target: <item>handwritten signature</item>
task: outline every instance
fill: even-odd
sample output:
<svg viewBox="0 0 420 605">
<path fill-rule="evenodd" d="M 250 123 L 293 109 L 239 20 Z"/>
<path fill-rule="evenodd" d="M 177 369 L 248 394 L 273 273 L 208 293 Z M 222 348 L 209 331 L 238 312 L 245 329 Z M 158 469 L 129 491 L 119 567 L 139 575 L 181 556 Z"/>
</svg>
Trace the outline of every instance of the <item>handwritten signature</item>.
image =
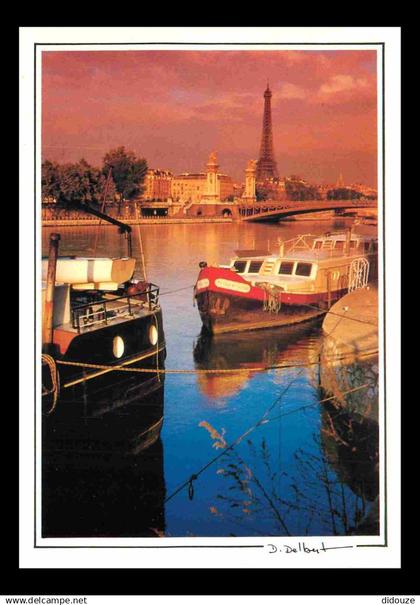
<svg viewBox="0 0 420 605">
<path fill-rule="evenodd" d="M 277 553 L 283 553 L 287 554 L 294 553 L 318 554 L 332 550 L 350 548 L 354 547 L 351 545 L 345 546 L 341 546 L 327 547 L 323 541 L 320 546 L 316 547 L 306 545 L 305 542 L 299 542 L 293 546 L 285 544 L 281 548 L 273 544 L 268 544 L 269 552 L 270 554 Z"/>
</svg>

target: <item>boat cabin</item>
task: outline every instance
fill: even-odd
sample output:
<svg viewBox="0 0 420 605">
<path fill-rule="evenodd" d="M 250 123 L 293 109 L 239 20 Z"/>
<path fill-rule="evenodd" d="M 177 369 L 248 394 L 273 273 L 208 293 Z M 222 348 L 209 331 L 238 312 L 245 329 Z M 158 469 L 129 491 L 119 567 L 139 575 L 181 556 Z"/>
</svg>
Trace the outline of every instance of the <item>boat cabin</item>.
<svg viewBox="0 0 420 605">
<path fill-rule="evenodd" d="M 111 324 L 120 324 L 132 319 L 149 315 L 159 308 L 159 288 L 153 284 L 146 284 L 133 279 L 135 264 L 135 258 L 59 257 L 56 264 L 56 277 L 54 291 L 53 326 L 57 336 L 63 332 L 81 334 Z M 42 308 L 45 309 L 46 286 L 48 259 L 42 259 Z M 129 283 L 131 287 L 125 287 Z"/>
<path fill-rule="evenodd" d="M 312 246 L 312 251 L 329 251 L 333 254 L 342 254 L 346 252 L 346 236 L 341 233 L 331 233 L 314 239 Z M 360 235 L 353 234 L 349 240 L 349 253 L 361 253 L 377 252 L 378 249 L 377 240 L 372 238 Z"/>
<path fill-rule="evenodd" d="M 254 286 L 261 284 L 276 286 L 285 291 L 313 292 L 330 289 L 337 290 L 346 288 L 351 280 L 350 273 L 362 269 L 364 281 L 368 279 L 369 264 L 366 258 L 377 253 L 377 241 L 371 238 L 359 235 L 352 235 L 350 239 L 346 239 L 346 234 L 329 234 L 313 239 L 312 245 L 307 244 L 307 236 L 300 236 L 292 240 L 293 244 L 285 252 L 285 246 L 288 242 L 280 243 L 280 249 L 278 254 L 263 252 L 264 251 L 237 250 L 228 267 Z"/>
</svg>

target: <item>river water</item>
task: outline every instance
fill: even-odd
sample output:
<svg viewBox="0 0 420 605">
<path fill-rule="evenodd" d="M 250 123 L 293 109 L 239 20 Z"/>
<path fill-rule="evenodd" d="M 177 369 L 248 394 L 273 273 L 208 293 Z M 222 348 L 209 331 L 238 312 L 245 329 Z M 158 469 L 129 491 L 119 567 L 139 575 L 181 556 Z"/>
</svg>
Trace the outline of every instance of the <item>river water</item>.
<svg viewBox="0 0 420 605">
<path fill-rule="evenodd" d="M 353 460 L 342 434 L 338 437 L 333 425 L 334 418 L 320 401 L 323 396 L 318 386 L 317 361 L 322 339 L 320 325 L 306 324 L 293 329 L 270 330 L 211 338 L 200 337 L 201 323 L 197 309 L 193 307 L 193 288 L 201 259 L 211 264 L 226 262 L 236 248 L 277 249 L 278 236 L 284 240 L 303 233 L 319 234 L 324 231 L 349 225 L 348 221 L 297 221 L 278 224 L 182 224 L 141 226 L 147 279 L 160 286 L 167 350 L 166 369 L 243 368 L 239 374 L 167 374 L 164 388 L 164 423 L 159 441 L 123 468 L 111 465 L 55 466 L 45 474 L 43 504 L 46 511 L 60 510 L 59 521 L 52 512 L 44 517 L 44 536 L 207 536 L 344 535 L 352 532 L 375 498 L 377 477 L 363 455 Z M 61 232 L 60 254 L 92 255 L 96 227 L 42 229 L 43 254 L 47 254 L 49 234 L 53 231 Z M 106 256 L 118 255 L 126 251 L 116 228 L 105 226 L 100 230 L 96 254 Z M 255 367 L 287 363 L 291 368 L 254 372 Z M 135 256 L 139 259 L 138 228 L 133 226 L 133 247 Z M 375 234 L 375 227 L 358 226 L 356 232 Z M 222 456 L 223 447 L 235 442 L 235 446 Z M 307 362 L 308 367 L 292 367 Z M 188 484 L 191 475 L 198 476 Z"/>
</svg>

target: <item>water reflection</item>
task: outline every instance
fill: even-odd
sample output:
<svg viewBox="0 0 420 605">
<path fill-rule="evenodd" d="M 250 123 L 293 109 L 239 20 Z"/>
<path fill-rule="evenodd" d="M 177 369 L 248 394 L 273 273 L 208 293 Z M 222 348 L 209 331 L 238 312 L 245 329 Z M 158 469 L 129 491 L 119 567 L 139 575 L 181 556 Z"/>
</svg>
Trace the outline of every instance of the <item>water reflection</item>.
<svg viewBox="0 0 420 605">
<path fill-rule="evenodd" d="M 158 536 L 163 534 L 165 529 L 163 500 L 165 496 L 165 486 L 163 470 L 163 447 L 160 435 L 163 421 L 164 393 L 164 379 L 154 376 L 145 380 L 137 375 L 118 381 L 109 380 L 106 386 L 101 388 L 84 385 L 71 389 L 58 401 L 56 411 L 43 417 L 42 480 L 42 537 L 99 537 Z"/>
<path fill-rule="evenodd" d="M 236 448 L 227 453 L 216 472 L 225 480 L 211 509 L 213 515 L 238 527 L 246 527 L 258 534 L 256 527 L 268 526 L 265 535 L 301 536 L 310 535 L 379 535 L 378 506 L 378 452 L 377 429 L 369 423 L 355 427 L 350 416 L 332 408 L 322 410 L 322 421 L 320 433 L 313 433 L 305 446 L 296 448 L 293 464 L 284 465 L 265 437 L 252 436 L 240 450 Z M 218 435 L 219 440 L 225 437 Z"/>
<path fill-rule="evenodd" d="M 215 474 L 219 477 L 218 490 L 209 509 L 213 519 L 235 528 L 236 535 L 246 535 L 245 529 L 252 535 L 259 535 L 265 526 L 265 535 L 315 535 L 378 534 L 378 424 L 371 414 L 372 408 L 368 407 L 365 414 L 356 413 L 351 400 L 342 399 L 340 403 L 324 401 L 325 393 L 320 386 L 319 357 L 321 346 L 319 322 L 286 329 L 212 337 L 202 332 L 194 347 L 194 360 L 198 369 L 247 368 L 247 372 L 235 374 L 202 374 L 198 376 L 198 385 L 207 399 L 219 405 L 222 397 L 226 406 L 257 373 L 256 367 L 286 364 L 291 368 L 271 372 L 271 389 L 265 389 L 259 394 L 266 408 L 263 422 L 257 421 L 253 430 L 244 432 L 244 438 L 220 460 Z M 206 429 L 216 449 L 226 447 L 231 441 L 225 431 L 204 421 L 201 426 Z M 289 385 L 294 391 L 282 397 Z M 299 384 L 304 387 L 299 395 Z"/>
<path fill-rule="evenodd" d="M 115 449 L 104 457 L 99 438 L 96 455 L 78 454 L 64 460 L 53 451 L 48 454 L 44 469 L 43 497 L 44 535 L 59 536 L 201 536 L 340 535 L 366 532 L 361 521 L 375 504 L 377 489 L 376 429 L 374 425 L 355 423 L 353 412 L 347 420 L 343 409 L 330 409 L 319 403 L 323 396 L 318 389 L 318 359 L 321 336 L 320 327 L 306 324 L 285 329 L 238 334 L 220 335 L 212 339 L 200 336 L 201 323 L 197 310 L 192 307 L 192 289 L 177 290 L 195 283 L 200 259 L 218 263 L 226 261 L 234 249 L 255 247 L 276 250 L 278 236 L 285 240 L 308 230 L 315 234 L 342 226 L 336 223 L 318 225 L 312 222 L 309 226 L 291 223 L 278 225 L 248 224 L 155 225 L 141 227 L 148 275 L 165 292 L 174 292 L 161 298 L 168 353 L 165 367 L 179 369 L 224 369 L 240 367 L 245 371 L 235 374 L 175 374 L 166 376 L 164 421 L 160 440 L 141 452 L 136 446 L 142 407 L 133 402 L 133 414 L 109 427 L 109 436 L 116 436 L 115 428 L 121 426 L 122 443 L 133 454 L 121 456 Z M 194 498 L 190 499 L 186 488 L 164 504 L 165 499 L 220 452 L 202 422 L 214 427 L 230 443 L 258 421 L 266 409 L 279 398 L 268 422 L 246 436 L 235 448 L 206 470 L 194 483 Z M 95 235 L 95 228 L 67 228 L 60 254 L 85 254 Z M 103 228 L 98 243 L 98 255 L 118 255 L 121 243 L 114 229 Z M 106 415 L 123 409 L 124 388 L 103 396 L 96 410 Z M 256 372 L 257 367 L 279 364 L 309 364 L 315 366 Z M 75 404 L 90 412 L 92 398 L 74 397 Z M 135 235 L 133 241 L 134 254 L 140 256 Z M 48 230 L 43 230 L 43 237 L 48 244 Z"/>
<path fill-rule="evenodd" d="M 132 375 L 127 378 L 125 373 L 123 380 L 113 376 L 98 384 L 99 379 L 84 383 L 63 391 L 54 409 L 49 413 L 44 411 L 42 419 L 42 447 L 44 452 L 56 453 L 61 452 L 66 455 L 95 453 L 104 454 L 118 453 L 125 456 L 136 454 L 155 442 L 158 438 L 162 427 L 164 410 L 164 376 Z"/>
<path fill-rule="evenodd" d="M 240 391 L 256 373 L 258 368 L 268 368 L 278 365 L 286 365 L 290 366 L 308 364 L 308 368 L 317 363 L 319 352 L 319 340 L 321 321 L 316 320 L 292 326 L 286 326 L 281 329 L 265 330 L 214 336 L 202 331 L 194 346 L 193 354 L 196 368 L 200 370 L 225 370 L 231 368 L 240 368 L 247 371 L 243 371 L 236 373 L 222 373 L 197 374 L 198 385 L 202 393 L 207 397 L 214 400 L 229 397 Z"/>
<path fill-rule="evenodd" d="M 163 442 L 159 439 L 152 446 L 138 454 L 128 458 L 122 454 L 114 455 L 110 457 L 86 455 L 78 458 L 53 455 L 44 456 L 43 473 L 42 523 L 42 537 L 153 537 L 163 535 L 165 530 L 164 501 L 166 492 L 163 471 Z"/>
<path fill-rule="evenodd" d="M 321 447 L 329 463 L 335 470 L 340 480 L 349 486 L 355 496 L 360 502 L 360 517 L 355 518 L 355 526 L 359 525 L 368 511 L 372 502 L 376 506 L 379 493 L 379 428 L 377 420 L 361 415 L 355 415 L 350 408 L 345 407 L 340 409 L 330 404 L 323 405 L 322 420 Z M 378 533 L 378 528 L 372 526 L 373 533 Z"/>
</svg>

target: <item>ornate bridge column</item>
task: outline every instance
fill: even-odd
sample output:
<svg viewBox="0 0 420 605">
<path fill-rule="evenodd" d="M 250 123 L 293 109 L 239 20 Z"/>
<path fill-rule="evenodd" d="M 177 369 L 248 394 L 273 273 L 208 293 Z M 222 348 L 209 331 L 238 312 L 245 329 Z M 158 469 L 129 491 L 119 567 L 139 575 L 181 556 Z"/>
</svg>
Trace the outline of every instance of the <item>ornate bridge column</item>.
<svg viewBox="0 0 420 605">
<path fill-rule="evenodd" d="M 245 190 L 242 199 L 247 203 L 254 203 L 256 200 L 256 166 L 257 162 L 254 160 L 249 160 L 245 172 Z"/>
<path fill-rule="evenodd" d="M 202 203 L 216 203 L 220 201 L 220 184 L 218 176 L 218 170 L 219 166 L 217 162 L 217 156 L 215 152 L 212 152 L 209 157 L 208 161 L 206 165 L 206 171 L 207 175 L 206 186 L 205 192 L 201 199 Z"/>
</svg>

